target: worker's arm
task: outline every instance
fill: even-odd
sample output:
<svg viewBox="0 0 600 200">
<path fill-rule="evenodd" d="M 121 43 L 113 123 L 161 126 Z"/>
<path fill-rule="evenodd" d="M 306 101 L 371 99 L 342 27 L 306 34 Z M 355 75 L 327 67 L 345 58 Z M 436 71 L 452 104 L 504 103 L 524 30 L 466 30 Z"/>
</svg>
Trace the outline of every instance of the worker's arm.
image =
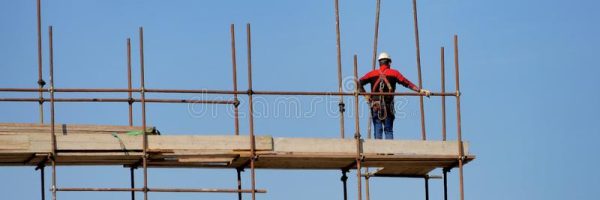
<svg viewBox="0 0 600 200">
<path fill-rule="evenodd" d="M 409 80 L 404 77 L 401 73 L 396 71 L 397 72 L 393 73 L 394 78 L 396 78 L 400 84 L 407 88 L 408 88 L 416 92 L 420 92 L 420 88 L 418 87 Z"/>
</svg>

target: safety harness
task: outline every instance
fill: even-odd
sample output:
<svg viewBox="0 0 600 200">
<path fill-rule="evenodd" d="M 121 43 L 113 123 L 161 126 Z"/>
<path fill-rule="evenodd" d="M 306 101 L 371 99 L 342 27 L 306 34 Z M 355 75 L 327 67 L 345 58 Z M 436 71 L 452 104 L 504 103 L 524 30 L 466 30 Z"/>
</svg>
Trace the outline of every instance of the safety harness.
<svg viewBox="0 0 600 200">
<path fill-rule="evenodd" d="M 385 120 L 388 116 L 388 111 L 384 97 L 384 95 L 380 94 L 378 100 L 371 102 L 371 106 L 373 110 L 377 111 L 377 116 L 379 120 Z M 389 89 L 386 91 L 392 91 L 392 85 L 391 85 L 384 72 L 388 69 L 384 69 L 384 71 L 380 71 L 379 77 L 374 84 L 374 87 L 372 87 L 372 92 L 384 93 L 386 86 Z M 380 83 L 383 82 L 384 84 Z"/>
</svg>

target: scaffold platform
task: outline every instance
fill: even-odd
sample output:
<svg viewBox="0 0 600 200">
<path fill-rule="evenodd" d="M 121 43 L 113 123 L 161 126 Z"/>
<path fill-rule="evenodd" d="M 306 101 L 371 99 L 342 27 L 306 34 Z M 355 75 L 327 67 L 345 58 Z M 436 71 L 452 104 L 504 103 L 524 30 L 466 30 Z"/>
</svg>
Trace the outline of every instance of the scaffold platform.
<svg viewBox="0 0 600 200">
<path fill-rule="evenodd" d="M 57 155 L 56 160 L 57 165 L 122 165 L 128 167 L 139 165 L 143 147 L 141 134 L 143 129 L 139 127 L 95 125 L 56 124 Z M 245 136 L 225 135 L 178 135 L 160 134 L 156 128 L 150 127 L 145 130 L 148 134 L 148 150 L 149 154 L 148 167 L 231 168 L 243 168 L 251 158 L 249 137 Z M 309 138 L 285 138 L 256 135 L 256 154 L 258 158 L 255 163 L 255 168 L 278 169 L 355 169 L 356 147 L 354 139 Z M 395 176 L 418 177 L 426 176 L 429 172 L 437 168 L 451 168 L 457 166 L 457 141 L 371 140 L 373 139 L 361 140 L 361 154 L 363 158 L 363 167 L 370 167 L 378 169 L 372 176 Z M 45 161 L 52 150 L 51 143 L 50 125 L 15 123 L 0 123 L 0 166 L 36 166 Z M 463 143 L 467 162 L 476 158 L 468 152 L 468 143 Z"/>
</svg>

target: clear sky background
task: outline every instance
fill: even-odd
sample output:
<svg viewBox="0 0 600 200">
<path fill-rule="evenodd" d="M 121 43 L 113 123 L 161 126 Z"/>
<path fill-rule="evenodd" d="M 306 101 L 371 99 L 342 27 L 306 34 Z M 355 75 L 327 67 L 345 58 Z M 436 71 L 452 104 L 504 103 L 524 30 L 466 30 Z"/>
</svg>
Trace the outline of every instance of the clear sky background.
<svg viewBox="0 0 600 200">
<path fill-rule="evenodd" d="M 440 91 L 439 47 L 447 47 L 447 90 L 454 91 L 452 35 L 459 34 L 460 43 L 463 138 L 471 143 L 471 152 L 477 155 L 477 160 L 465 166 L 465 190 L 467 199 L 595 199 L 599 196 L 600 175 L 593 169 L 599 165 L 600 114 L 600 67 L 598 63 L 600 40 L 598 1 L 590 0 L 559 1 L 517 0 L 494 1 L 420 0 L 419 9 L 424 88 Z M 126 88 L 126 38 L 133 38 L 134 87 L 139 86 L 138 26 L 145 27 L 146 88 L 231 89 L 231 73 L 229 24 L 234 23 L 237 29 L 239 88 L 246 89 L 245 23 L 252 23 L 254 90 L 336 91 L 337 85 L 334 1 L 311 0 L 307 1 L 55 1 L 45 0 L 43 4 L 44 78 L 48 81 L 47 26 L 54 25 L 56 87 Z M 37 52 L 35 1 L 1 0 L 0 5 L 0 87 L 37 87 Z M 336 98 L 299 97 L 301 111 L 315 109 L 314 115 L 275 117 L 277 111 L 269 102 L 277 101 L 276 97 L 265 97 L 257 101 L 257 110 L 265 112 L 254 121 L 257 135 L 271 135 L 277 137 L 339 137 L 338 117 L 331 110 L 337 106 Z M 267 189 L 269 193 L 257 195 L 259 199 L 342 199 L 340 171 L 257 170 L 257 187 Z M 233 134 L 233 119 L 226 114 L 232 107 L 216 106 L 214 110 L 186 105 L 148 104 L 148 123 L 159 128 L 163 134 Z M 382 0 L 379 50 L 389 52 L 394 60 L 393 66 L 410 79 L 417 82 L 411 1 Z M 352 76 L 352 54 L 358 54 L 361 75 L 370 69 L 374 24 L 375 1 L 340 1 L 343 77 Z M 150 187 L 219 188 L 235 188 L 235 170 L 178 169 L 150 169 Z M 57 103 L 56 118 L 58 123 L 111 124 L 127 125 L 127 105 L 123 103 Z M 128 169 L 116 167 L 58 167 L 58 186 L 63 187 L 129 187 Z M 0 172 L 0 193 L 3 199 L 39 199 L 39 174 L 30 167 L 1 167 Z M 424 199 L 423 179 L 372 178 L 371 199 Z M 397 139 L 420 139 L 418 98 L 398 98 L 404 105 L 399 111 L 403 116 L 396 119 L 395 134 Z M 38 122 L 37 103 L 5 103 L 0 103 L 0 122 Z M 429 139 L 441 139 L 440 98 L 425 100 L 426 120 Z M 150 193 L 151 199 L 234 199 L 236 194 L 202 194 Z M 61 193 L 58 199 L 129 199 L 129 193 Z M 448 98 L 448 133 L 451 140 L 456 137 L 454 98 Z M 450 199 L 459 199 L 457 170 L 449 174 Z M 442 199 L 442 180 L 431 180 L 431 199 Z M 354 171 L 349 176 L 349 198 L 356 199 L 355 175 Z M 0 97 L 35 97 L 36 94 L 1 93 Z M 242 117 L 241 133 L 248 134 L 247 117 Z M 361 132 L 366 133 L 367 116 L 361 116 Z M 354 124 L 347 119 L 347 135 L 352 135 Z M 139 105 L 135 105 L 135 123 L 140 124 Z M 77 94 L 58 94 L 57 97 L 91 97 Z M 95 94 L 94 97 L 126 97 L 122 95 Z M 241 111 L 247 111 L 246 97 L 242 97 Z M 201 98 L 228 99 L 232 97 L 215 95 Z M 246 171 L 243 186 L 249 188 L 249 177 Z M 137 183 L 142 183 L 141 170 L 137 170 Z M 353 109 L 348 107 L 347 117 L 352 117 Z M 199 98 L 194 95 L 179 95 L 184 98 Z M 177 97 L 153 94 L 148 97 Z M 47 172 L 47 190 L 51 178 Z M 361 99 L 363 114 L 367 110 Z"/>
</svg>

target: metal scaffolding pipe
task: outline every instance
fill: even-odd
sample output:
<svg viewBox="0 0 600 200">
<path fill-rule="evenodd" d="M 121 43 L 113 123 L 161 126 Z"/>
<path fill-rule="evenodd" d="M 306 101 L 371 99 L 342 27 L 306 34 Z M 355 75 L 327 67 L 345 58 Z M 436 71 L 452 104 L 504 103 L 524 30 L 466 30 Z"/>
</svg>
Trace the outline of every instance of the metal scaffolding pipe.
<svg viewBox="0 0 600 200">
<path fill-rule="evenodd" d="M 414 30 L 415 34 L 416 52 L 416 58 L 417 62 L 418 74 L 419 88 L 421 89 L 423 88 L 421 71 L 421 67 L 420 46 L 419 36 L 418 25 L 418 21 L 417 4 L 416 0 L 413 0 L 413 8 Z M 423 96 L 421 95 L 419 98 L 420 104 L 421 124 L 422 140 L 426 140 L 426 134 L 425 121 Z"/>
<path fill-rule="evenodd" d="M 312 91 L 252 91 L 253 95 L 290 95 L 325 96 L 343 95 L 344 96 L 353 96 L 355 92 L 334 92 Z M 209 94 L 229 94 L 248 95 L 248 91 L 213 90 L 209 90 L 201 89 L 203 90 L 185 89 L 145 89 L 145 93 L 174 93 Z M 58 93 L 63 92 L 85 93 L 89 92 L 94 93 L 123 92 L 140 92 L 142 89 L 131 89 L 105 88 L 97 88 L 93 89 L 87 88 L 55 88 L 54 91 Z M 359 92 L 360 96 L 370 95 L 397 96 L 423 96 L 422 94 L 415 92 Z M 35 88 L 0 88 L 0 92 L 36 92 L 40 91 L 45 92 L 50 92 L 47 90 L 42 90 Z M 430 96 L 456 96 L 456 93 L 450 93 L 432 92 Z"/>
<path fill-rule="evenodd" d="M 461 120 L 460 97 L 459 69 L 458 42 L 458 36 L 454 34 L 454 53 L 455 69 L 456 91 L 457 95 L 456 96 L 457 130 L 458 153 L 459 157 L 458 161 L 459 165 L 459 182 L 460 200 L 464 200 L 464 188 L 463 171 L 464 153 L 462 137 L 461 126 Z"/>
<path fill-rule="evenodd" d="M 237 189 L 240 190 L 242 189 L 241 172 L 241 169 L 240 168 L 236 168 L 237 176 Z M 238 200 L 242 200 L 242 192 L 238 192 Z"/>
<path fill-rule="evenodd" d="M 128 90 L 128 96 L 129 100 L 133 100 L 132 93 L 132 78 L 131 51 L 131 43 L 130 38 L 127 38 L 127 70 Z M 128 101 L 129 126 L 133 126 L 133 101 Z"/>
<path fill-rule="evenodd" d="M 145 103 L 192 103 L 197 104 L 195 103 L 202 104 L 234 104 L 234 101 L 222 100 L 198 100 L 176 99 L 145 99 Z M 141 102 L 141 99 L 112 98 L 55 98 L 53 102 L 131 102 L 129 101 L 136 102 Z M 4 101 L 13 102 L 36 102 L 41 101 L 36 98 L 0 98 L 0 102 Z M 47 101 L 52 101 L 48 99 L 41 100 L 46 102 Z"/>
<path fill-rule="evenodd" d="M 39 97 L 41 99 L 43 99 L 43 92 L 41 92 L 45 84 L 43 80 L 43 76 L 42 67 L 43 69 L 42 60 L 42 46 L 41 19 L 41 0 L 37 0 L 37 32 L 38 60 L 38 80 L 37 82 L 39 90 L 40 88 Z M 39 119 L 41 124 L 44 124 L 44 115 L 43 102 L 39 102 Z"/>
<path fill-rule="evenodd" d="M 208 188 L 190 189 L 163 188 L 148 188 L 146 192 L 173 192 L 196 193 L 239 193 L 237 192 L 246 193 L 251 193 L 253 190 L 245 189 L 240 190 L 236 189 L 212 189 Z M 88 191 L 93 192 L 139 192 L 146 191 L 145 188 L 57 188 L 57 191 L 70 192 L 84 192 Z M 266 190 L 256 190 L 255 193 L 266 193 Z"/>
<path fill-rule="evenodd" d="M 425 187 L 425 200 L 429 200 L 429 177 L 427 176 L 426 175 L 424 179 Z"/>
<path fill-rule="evenodd" d="M 380 10 L 380 6 L 381 0 L 376 0 L 376 5 L 375 24 L 374 37 L 373 44 L 373 48 L 372 65 L 372 69 L 374 70 L 376 66 L 378 44 L 379 26 Z"/>
<path fill-rule="evenodd" d="M 246 27 L 247 35 L 247 57 L 248 65 L 247 63 L 248 69 L 248 81 L 249 115 L 249 125 L 251 152 L 250 167 L 251 165 L 251 176 L 252 200 L 256 200 L 256 192 L 255 171 L 256 151 L 255 153 L 256 148 L 254 132 L 254 123 L 253 108 L 252 75 L 251 47 L 251 28 L 248 22 Z"/>
<path fill-rule="evenodd" d="M 135 184 L 134 169 L 132 166 L 130 169 L 130 186 L 133 190 L 135 188 Z M 131 200 L 135 200 L 135 191 L 131 191 Z"/>
<path fill-rule="evenodd" d="M 338 85 L 338 92 L 342 93 L 343 92 L 342 83 L 342 74 L 341 53 L 341 44 L 340 27 L 339 6 L 339 0 L 334 0 L 335 7 L 336 29 L 336 37 L 337 59 L 337 63 Z M 344 96 L 340 94 L 339 96 L 340 100 L 339 100 L 340 122 L 340 134 L 341 138 L 344 138 L 345 131 L 344 130 L 344 116 L 345 106 L 343 96 L 344 98 Z"/>
<path fill-rule="evenodd" d="M 359 108 L 358 103 L 359 97 L 358 90 L 359 86 L 358 75 L 358 70 L 357 72 L 358 64 L 357 56 L 355 53 L 354 58 L 354 67 L 355 89 L 354 95 L 355 105 L 355 131 L 356 151 L 357 149 L 356 155 L 357 181 L 358 195 L 358 199 L 361 200 L 362 198 L 362 183 L 361 166 L 362 158 L 361 151 L 362 153 L 361 144 L 361 139 L 359 117 Z"/>
<path fill-rule="evenodd" d="M 234 24 L 230 25 L 231 40 L 232 62 L 232 68 L 233 76 L 232 80 L 233 82 L 234 102 L 234 125 L 235 135 L 239 135 L 239 107 L 238 109 L 239 104 L 237 90 L 238 92 L 237 85 L 237 66 L 236 55 L 235 34 L 235 29 Z"/>
<path fill-rule="evenodd" d="M 444 200 L 448 200 L 447 179 L 447 172 L 449 172 L 449 169 L 445 168 L 443 170 L 443 188 Z"/>
<path fill-rule="evenodd" d="M 441 93 L 445 93 L 445 52 L 444 47 L 441 47 L 440 53 L 441 57 L 441 62 L 440 60 L 441 66 Z M 441 97 L 442 104 L 441 109 L 442 107 L 442 138 L 445 142 L 447 137 L 446 132 L 446 102 L 445 95 Z"/>
<path fill-rule="evenodd" d="M 143 27 L 139 27 L 140 47 L 140 72 L 141 76 L 140 81 L 141 88 L 140 92 L 141 98 L 142 125 L 143 131 L 146 130 L 146 108 L 145 89 L 144 91 L 145 83 L 144 60 L 143 36 Z M 143 138 L 143 154 L 142 158 L 143 166 L 143 184 L 144 200 L 148 200 L 148 170 L 147 166 L 148 162 L 148 155 L 147 151 L 148 145 L 148 134 L 144 131 Z"/>
<path fill-rule="evenodd" d="M 348 199 L 347 192 L 347 180 L 348 178 L 346 174 L 348 171 L 346 169 L 342 169 L 342 175 L 340 179 L 342 181 L 343 187 L 343 196 L 344 200 L 347 200 Z"/>
<path fill-rule="evenodd" d="M 40 183 L 41 191 L 41 200 L 45 200 L 45 166 L 41 166 L 39 167 L 40 171 L 40 179 L 41 179 L 40 181 L 41 185 Z"/>
<path fill-rule="evenodd" d="M 55 112 L 54 81 L 54 67 L 53 62 L 54 64 L 53 53 L 53 30 L 52 26 L 49 26 L 49 56 L 50 60 L 49 64 L 50 72 L 50 86 L 49 93 L 50 91 L 51 113 L 51 132 L 52 152 L 51 156 L 52 164 L 52 200 L 56 200 L 56 156 L 57 158 L 56 152 L 57 148 L 55 130 Z"/>
</svg>

